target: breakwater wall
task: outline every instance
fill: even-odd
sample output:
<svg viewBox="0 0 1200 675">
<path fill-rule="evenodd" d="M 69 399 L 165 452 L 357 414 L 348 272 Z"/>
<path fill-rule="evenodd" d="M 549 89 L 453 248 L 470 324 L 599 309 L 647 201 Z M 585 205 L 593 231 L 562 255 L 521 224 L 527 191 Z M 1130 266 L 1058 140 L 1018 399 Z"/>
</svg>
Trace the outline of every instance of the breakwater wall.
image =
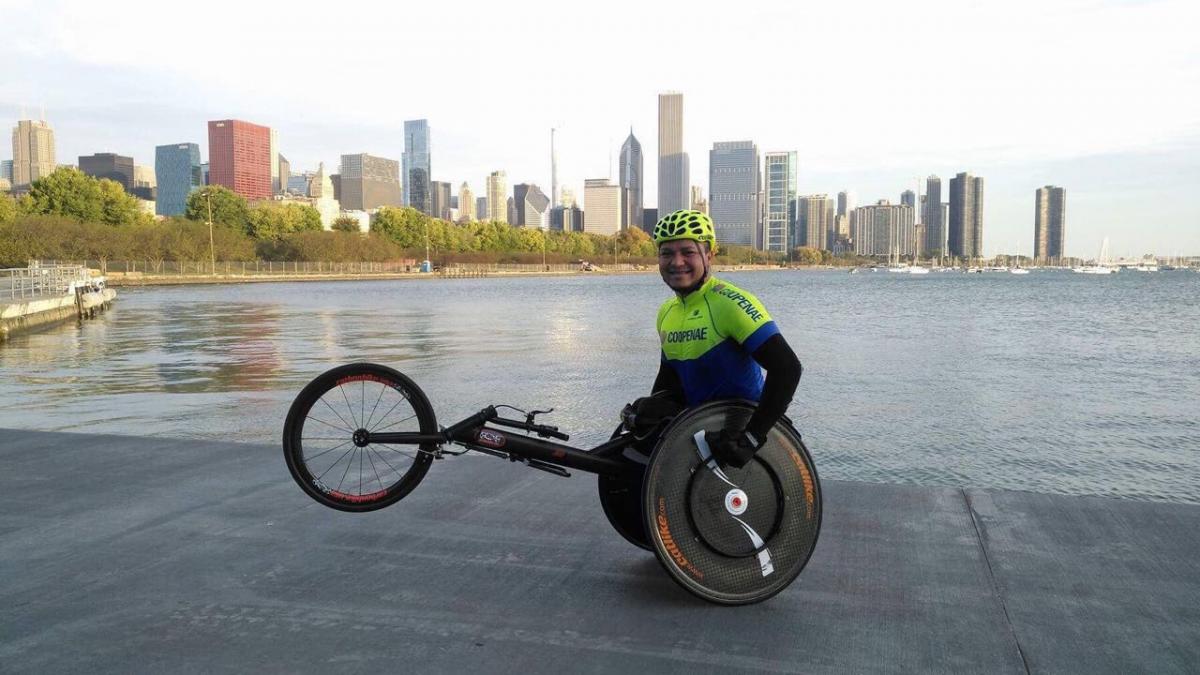
<svg viewBox="0 0 1200 675">
<path fill-rule="evenodd" d="M 7 341 L 10 337 L 66 321 L 92 318 L 109 307 L 116 294 L 114 290 L 106 288 L 102 290 L 55 297 L 30 299 L 0 304 L 0 343 Z"/>
</svg>

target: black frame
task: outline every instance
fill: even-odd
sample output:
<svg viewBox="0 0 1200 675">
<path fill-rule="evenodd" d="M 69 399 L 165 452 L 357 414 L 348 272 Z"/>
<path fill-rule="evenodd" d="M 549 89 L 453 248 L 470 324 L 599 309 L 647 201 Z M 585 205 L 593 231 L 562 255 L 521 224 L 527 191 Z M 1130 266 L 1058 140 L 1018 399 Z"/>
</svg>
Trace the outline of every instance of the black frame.
<svg viewBox="0 0 1200 675">
<path fill-rule="evenodd" d="M 502 426 L 528 431 L 541 436 L 569 440 L 569 436 L 558 431 L 556 427 L 534 423 L 532 414 L 525 421 L 500 418 L 495 406 L 489 406 L 479 412 L 434 434 L 415 432 L 398 432 L 367 434 L 361 442 L 421 446 L 422 450 L 440 457 L 440 448 L 432 449 L 426 446 L 453 443 L 475 451 L 515 461 L 562 476 L 570 476 L 565 467 L 590 473 L 618 477 L 641 473 L 641 465 L 619 458 L 621 451 L 637 440 L 632 432 L 625 432 L 596 447 L 586 450 L 496 428 Z"/>
</svg>

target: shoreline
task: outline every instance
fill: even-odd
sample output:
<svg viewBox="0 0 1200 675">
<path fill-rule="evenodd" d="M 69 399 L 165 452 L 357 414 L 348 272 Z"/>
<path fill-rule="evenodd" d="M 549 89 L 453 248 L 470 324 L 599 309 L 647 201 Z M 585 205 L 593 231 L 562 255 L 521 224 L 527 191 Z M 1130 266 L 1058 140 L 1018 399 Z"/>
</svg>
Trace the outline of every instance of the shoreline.
<svg viewBox="0 0 1200 675">
<path fill-rule="evenodd" d="M 424 273 L 416 272 L 394 273 L 352 273 L 330 274 L 314 273 L 292 274 L 219 275 L 145 275 L 138 273 L 134 277 L 122 272 L 110 272 L 105 275 L 108 285 L 114 287 L 166 286 L 256 283 L 285 282 L 316 282 L 426 280 L 528 277 L 615 276 L 658 273 L 656 268 L 647 267 L 646 269 L 618 270 L 595 269 L 590 271 L 579 270 L 559 271 L 494 271 L 453 270 L 449 273 Z M 757 265 L 753 266 L 733 266 L 713 269 L 718 274 L 732 272 L 790 271 L 820 271 L 826 269 L 817 267 L 786 267 Z"/>
</svg>

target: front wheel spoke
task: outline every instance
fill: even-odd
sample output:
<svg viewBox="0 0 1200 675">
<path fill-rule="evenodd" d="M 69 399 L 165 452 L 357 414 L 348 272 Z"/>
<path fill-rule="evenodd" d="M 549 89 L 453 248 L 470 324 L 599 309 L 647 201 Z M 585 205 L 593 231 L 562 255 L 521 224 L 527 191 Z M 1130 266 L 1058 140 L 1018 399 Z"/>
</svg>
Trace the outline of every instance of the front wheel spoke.
<svg viewBox="0 0 1200 675">
<path fill-rule="evenodd" d="M 390 447 L 390 444 L 378 443 L 378 445 L 383 445 L 387 449 L 391 451 L 402 455 L 416 461 L 417 457 L 409 452 L 396 448 Z"/>
<path fill-rule="evenodd" d="M 303 460 L 306 465 L 312 460 L 336 450 L 352 442 L 353 441 L 347 440 L 334 447 L 330 448 L 310 457 L 304 457 Z M 331 440 L 337 440 L 336 438 Z"/>
<path fill-rule="evenodd" d="M 402 398 L 392 405 L 392 406 L 387 412 L 383 414 L 377 422 L 377 424 L 382 423 L 392 411 L 394 411 L 401 403 L 406 401 L 406 399 Z M 371 429 L 369 430 L 373 431 L 376 429 Z"/>
<path fill-rule="evenodd" d="M 353 457 L 347 462 L 347 466 L 341 478 L 336 489 L 340 493 L 345 480 L 348 475 L 349 468 L 353 465 Z M 350 449 L 354 450 L 355 448 Z"/>
<path fill-rule="evenodd" d="M 354 429 L 346 427 L 339 427 L 323 420 L 313 417 L 310 415 L 306 415 L 306 419 L 310 419 L 340 431 L 344 431 L 348 433 L 353 433 Z"/>
<path fill-rule="evenodd" d="M 378 451 L 373 448 L 369 448 L 381 461 L 398 476 L 402 476 L 402 473 L 390 464 Z"/>
<path fill-rule="evenodd" d="M 375 465 L 374 460 L 371 456 L 369 450 L 363 454 L 367 454 L 366 455 L 377 481 L 380 486 L 381 490 L 386 490 L 386 488 L 382 482 L 381 478 Z"/>
<path fill-rule="evenodd" d="M 376 433 L 403 423 L 416 417 L 416 413 L 408 417 L 383 427 L 376 429 L 372 430 L 372 433 Z"/>
<path fill-rule="evenodd" d="M 339 463 L 351 452 L 355 449 L 353 445 L 352 447 L 348 449 L 332 464 L 323 472 L 315 480 L 320 480 L 331 470 Z"/>
<path fill-rule="evenodd" d="M 388 389 L 384 386 L 380 386 L 380 390 L 379 394 L 370 414 L 365 422 L 364 427 L 369 429 L 375 413 L 382 398 L 383 393 Z"/>
<path fill-rule="evenodd" d="M 325 400 L 323 395 L 320 400 L 325 404 L 346 427 L 352 430 L 356 428 L 356 427 L 345 421 L 344 417 L 343 417 Z"/>
<path fill-rule="evenodd" d="M 359 427 L 357 418 L 353 414 L 353 405 L 349 402 L 347 394 L 346 394 L 343 386 L 339 386 L 339 390 L 343 395 L 343 397 L 347 405 L 348 409 L 356 428 Z"/>
</svg>

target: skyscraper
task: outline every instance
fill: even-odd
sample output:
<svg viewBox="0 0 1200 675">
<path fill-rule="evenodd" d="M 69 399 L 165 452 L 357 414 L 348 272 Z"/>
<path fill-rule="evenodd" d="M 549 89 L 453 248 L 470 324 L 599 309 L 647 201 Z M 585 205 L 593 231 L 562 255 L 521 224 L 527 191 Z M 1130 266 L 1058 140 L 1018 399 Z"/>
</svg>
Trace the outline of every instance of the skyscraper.
<svg viewBox="0 0 1200 675">
<path fill-rule="evenodd" d="M 0 191 L 6 191 L 11 190 L 13 183 L 13 160 L 0 160 Z"/>
<path fill-rule="evenodd" d="M 709 202 L 704 198 L 701 186 L 695 185 L 690 186 L 690 209 L 708 214 L 709 212 Z"/>
<path fill-rule="evenodd" d="M 473 194 L 467 182 L 463 182 L 460 186 L 458 197 L 459 211 L 459 217 L 460 221 L 468 222 L 476 220 L 476 202 Z"/>
<path fill-rule="evenodd" d="M 95 178 L 112 180 L 120 184 L 128 194 L 132 191 L 134 180 L 134 161 L 132 157 L 123 156 L 112 153 L 97 153 L 89 156 L 79 156 L 78 161 L 79 169 L 84 173 Z"/>
<path fill-rule="evenodd" d="M 431 209 L 430 183 L 431 179 L 431 151 L 430 132 L 426 119 L 405 121 L 405 150 L 403 156 L 403 192 L 404 204 L 429 215 Z"/>
<path fill-rule="evenodd" d="M 239 120 L 208 121 L 209 159 L 209 184 L 225 186 L 248 200 L 270 199 L 272 192 L 271 185 L 270 128 Z"/>
<path fill-rule="evenodd" d="M 875 205 L 860 207 L 854 210 L 853 229 L 854 252 L 859 255 L 893 255 L 906 256 L 914 254 L 916 245 L 915 216 L 915 209 L 902 205 L 893 205 L 882 199 Z"/>
<path fill-rule="evenodd" d="M 840 216 L 849 216 L 854 210 L 856 205 L 853 192 L 847 191 L 840 191 L 837 196 L 837 210 L 835 215 Z"/>
<path fill-rule="evenodd" d="M 623 192 L 622 196 L 624 204 L 621 224 L 623 230 L 633 227 L 641 228 L 643 212 L 644 163 L 641 147 L 631 128 L 630 133 L 621 148 L 619 168 L 619 184 Z"/>
<path fill-rule="evenodd" d="M 431 181 L 431 215 L 436 218 L 446 220 L 450 220 L 451 186 L 450 182 L 440 181 Z"/>
<path fill-rule="evenodd" d="M 49 124 L 43 120 L 21 120 L 13 130 L 12 135 L 13 162 L 12 177 L 13 190 L 21 191 L 26 190 L 35 181 L 53 172 L 56 168 L 56 159 L 54 133 Z"/>
<path fill-rule="evenodd" d="M 204 184 L 204 176 L 200 168 L 200 146 L 195 143 L 175 143 L 171 145 L 158 145 L 154 154 L 154 172 L 158 187 L 158 194 L 155 200 L 155 213 L 162 216 L 173 216 L 184 215 L 184 211 L 187 206 L 187 194 Z"/>
<path fill-rule="evenodd" d="M 491 173 L 487 179 L 487 219 L 491 221 L 508 223 L 507 204 L 507 184 L 505 171 L 499 170 Z"/>
<path fill-rule="evenodd" d="M 278 141 L 276 129 L 271 128 L 269 137 L 271 172 L 271 188 L 272 194 L 279 194 L 282 190 L 280 182 Z"/>
<path fill-rule="evenodd" d="M 617 234 L 621 228 L 622 205 L 621 200 L 622 192 L 620 186 L 606 178 L 601 179 L 586 179 L 584 191 L 584 210 L 585 214 L 584 231 L 595 234 L 610 235 Z"/>
<path fill-rule="evenodd" d="M 786 251 L 794 245 L 796 224 L 792 202 L 796 199 L 798 171 L 798 153 L 794 151 L 785 152 L 769 152 L 765 154 L 765 203 L 763 231 L 767 250 L 778 251 Z"/>
<path fill-rule="evenodd" d="M 834 229 L 830 217 L 834 214 L 833 201 L 826 194 L 820 194 L 799 197 L 796 216 L 797 224 L 797 233 L 796 237 L 797 245 L 817 249 L 826 249 L 832 247 L 830 231 Z"/>
<path fill-rule="evenodd" d="M 949 199 L 948 248 L 951 255 L 971 259 L 982 255 L 983 201 L 983 178 L 973 176 L 963 171 L 950 180 L 949 189 Z"/>
<path fill-rule="evenodd" d="M 521 183 L 513 186 L 514 217 L 509 223 L 518 226 L 525 226 L 524 210 L 525 206 L 525 199 L 531 185 L 526 183 Z"/>
<path fill-rule="evenodd" d="M 400 165 L 396 160 L 373 156 L 366 153 L 341 155 L 341 163 L 339 200 L 343 209 L 352 210 L 372 210 L 384 206 L 402 206 L 400 174 Z"/>
<path fill-rule="evenodd" d="M 901 205 L 916 209 L 916 195 L 914 191 L 910 190 L 906 190 L 902 192 L 900 201 Z"/>
<path fill-rule="evenodd" d="M 525 220 L 525 226 L 545 231 L 551 228 L 551 202 L 538 186 L 530 185 L 525 194 L 523 211 Z"/>
<path fill-rule="evenodd" d="M 1065 188 L 1048 185 L 1037 190 L 1035 197 L 1035 225 L 1034 258 L 1040 264 L 1060 260 L 1063 255 L 1065 240 Z"/>
<path fill-rule="evenodd" d="M 290 171 L 290 163 L 281 153 L 278 157 L 278 176 L 279 185 L 277 194 L 285 194 L 288 190 L 288 184 L 291 176 Z"/>
<path fill-rule="evenodd" d="M 758 147 L 751 141 L 715 142 L 710 152 L 709 213 L 714 223 L 717 242 L 763 248 L 759 230 L 759 195 L 761 188 Z M 777 241 L 772 244 L 780 247 L 775 250 L 786 251 L 786 242 Z"/>
<path fill-rule="evenodd" d="M 677 210 L 688 208 L 688 192 L 690 181 L 688 158 L 683 145 L 683 97 L 681 93 L 667 93 L 658 95 L 658 213 L 667 214 Z"/>
<path fill-rule="evenodd" d="M 157 186 L 156 213 L 165 216 L 174 216 L 181 215 L 185 212 L 187 196 L 193 190 L 203 185 L 199 146 L 195 143 L 180 143 L 168 145 L 157 146 L 155 156 L 155 171 Z"/>
<path fill-rule="evenodd" d="M 488 221 L 488 200 L 486 196 L 475 197 L 476 208 L 475 206 L 475 216 L 477 220 L 484 221 Z"/>
<path fill-rule="evenodd" d="M 946 241 L 947 233 L 943 223 L 942 212 L 942 201 L 941 179 L 935 175 L 930 175 L 926 180 L 926 190 L 921 221 L 924 226 L 924 239 L 922 243 L 922 253 L 937 256 L 946 255 Z"/>
</svg>

